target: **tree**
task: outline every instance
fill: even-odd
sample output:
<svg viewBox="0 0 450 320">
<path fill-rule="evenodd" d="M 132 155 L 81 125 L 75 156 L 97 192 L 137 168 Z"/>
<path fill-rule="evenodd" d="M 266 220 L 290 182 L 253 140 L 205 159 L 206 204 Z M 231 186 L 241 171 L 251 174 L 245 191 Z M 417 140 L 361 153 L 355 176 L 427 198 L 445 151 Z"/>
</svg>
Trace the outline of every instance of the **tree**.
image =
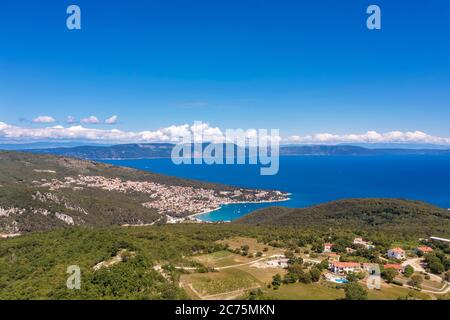
<svg viewBox="0 0 450 320">
<path fill-rule="evenodd" d="M 248 294 L 248 299 L 251 300 L 259 300 L 263 295 L 263 293 L 261 289 L 256 289 L 258 290 L 254 290 L 250 291 L 249 296 Z"/>
<path fill-rule="evenodd" d="M 273 276 L 272 283 L 273 286 L 276 287 L 280 286 L 282 282 L 282 278 L 280 274 L 277 274 Z"/>
<path fill-rule="evenodd" d="M 288 269 L 290 273 L 294 273 L 298 275 L 299 277 L 299 275 L 304 273 L 303 268 L 301 264 L 296 263 L 291 265 L 290 265 Z"/>
<path fill-rule="evenodd" d="M 288 272 L 284 277 L 283 281 L 285 284 L 294 283 L 298 281 L 299 276 L 295 273 Z"/>
<path fill-rule="evenodd" d="M 441 262 L 434 261 L 429 264 L 430 271 L 435 274 L 440 274 L 444 272 L 445 271 L 445 267 L 444 266 Z"/>
<path fill-rule="evenodd" d="M 316 267 L 313 267 L 310 272 L 311 276 L 312 283 L 313 282 L 318 282 L 320 280 L 321 274 L 321 270 Z"/>
<path fill-rule="evenodd" d="M 356 282 L 353 282 L 346 285 L 344 291 L 345 289 L 345 299 L 348 300 L 366 300 L 367 298 L 368 293 L 367 292 L 361 285 Z"/>
<path fill-rule="evenodd" d="M 415 287 L 420 288 L 423 281 L 423 278 L 419 275 L 413 275 L 408 283 L 411 286 Z"/>
<path fill-rule="evenodd" d="M 357 282 L 359 279 L 358 275 L 356 273 L 352 272 L 351 272 L 347 274 L 346 279 L 350 282 Z"/>
<path fill-rule="evenodd" d="M 325 270 L 329 268 L 329 261 L 327 259 L 323 259 L 325 260 L 322 260 L 320 264 L 318 266 L 321 270 Z"/>
<path fill-rule="evenodd" d="M 348 241 L 344 239 L 336 239 L 338 240 L 334 241 L 334 246 L 333 244 L 332 251 L 334 252 L 341 253 L 345 253 L 346 251 L 346 247 L 347 247 L 351 246 L 351 242 Z"/>
<path fill-rule="evenodd" d="M 291 259 L 295 258 L 294 252 L 290 251 L 285 251 L 284 255 L 287 259 Z"/>
<path fill-rule="evenodd" d="M 410 265 L 407 265 L 405 268 L 404 275 L 409 278 L 410 277 L 412 276 L 414 272 L 414 268 Z"/>
<path fill-rule="evenodd" d="M 303 272 L 303 273 L 299 275 L 299 282 L 306 284 L 310 284 L 312 282 L 312 278 L 310 272 Z"/>
<path fill-rule="evenodd" d="M 382 277 L 389 283 L 391 283 L 398 274 L 398 273 L 395 269 L 389 268 L 387 269 L 385 269 L 382 273 Z"/>
</svg>

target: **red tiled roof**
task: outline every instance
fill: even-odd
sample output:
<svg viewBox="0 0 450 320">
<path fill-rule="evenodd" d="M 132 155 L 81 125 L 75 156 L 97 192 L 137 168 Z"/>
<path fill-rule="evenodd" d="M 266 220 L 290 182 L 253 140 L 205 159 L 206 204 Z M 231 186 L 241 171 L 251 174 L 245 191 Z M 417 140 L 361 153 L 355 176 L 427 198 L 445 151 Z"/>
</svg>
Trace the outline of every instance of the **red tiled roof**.
<svg viewBox="0 0 450 320">
<path fill-rule="evenodd" d="M 402 266 L 399 264 L 385 264 L 384 267 L 384 269 L 393 269 L 397 270 L 402 269 Z"/>
<path fill-rule="evenodd" d="M 338 268 L 353 267 L 360 267 L 361 265 L 360 263 L 356 262 L 334 262 L 331 264 Z"/>
<path fill-rule="evenodd" d="M 423 252 L 433 252 L 433 249 L 431 247 L 425 246 L 421 246 L 417 247 L 417 250 Z"/>
<path fill-rule="evenodd" d="M 402 248 L 398 247 L 394 248 L 389 250 L 395 252 L 399 253 L 403 253 L 405 252 Z"/>
<path fill-rule="evenodd" d="M 331 252 L 326 254 L 329 256 L 338 256 L 338 254 L 334 252 Z"/>
</svg>

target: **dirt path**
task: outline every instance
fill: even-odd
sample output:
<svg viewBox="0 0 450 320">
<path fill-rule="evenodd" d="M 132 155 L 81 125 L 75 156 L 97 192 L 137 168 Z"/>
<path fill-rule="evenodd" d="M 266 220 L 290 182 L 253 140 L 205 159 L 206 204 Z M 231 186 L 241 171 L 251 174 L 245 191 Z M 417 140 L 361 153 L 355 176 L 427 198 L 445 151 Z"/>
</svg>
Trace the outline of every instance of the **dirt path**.
<svg viewBox="0 0 450 320">
<path fill-rule="evenodd" d="M 279 257 L 279 255 L 271 255 L 273 256 L 259 258 L 259 259 L 254 260 L 244 263 L 231 265 L 220 267 L 216 267 L 212 269 L 216 270 L 221 270 L 226 269 L 243 266 L 250 265 L 258 262 L 276 257 Z M 178 266 L 174 267 L 177 269 L 194 270 L 198 269 L 198 267 L 176 267 Z"/>
<path fill-rule="evenodd" d="M 195 289 L 191 283 L 185 284 L 187 283 L 183 283 L 182 287 L 183 286 L 187 285 L 191 291 L 195 293 L 201 300 L 230 300 L 242 295 L 247 291 L 259 288 L 261 287 L 260 285 L 247 288 L 244 288 L 231 291 L 217 294 L 207 295 L 202 295 Z"/>
<path fill-rule="evenodd" d="M 433 274 L 426 272 L 426 271 L 422 265 L 423 258 L 413 258 L 413 259 L 409 259 L 403 262 L 402 265 L 404 267 L 408 266 L 406 265 L 411 265 L 416 272 L 422 272 L 430 276 L 430 278 L 434 280 L 434 281 L 441 282 L 442 280 L 442 278 L 434 274 Z"/>
<path fill-rule="evenodd" d="M 441 283 L 443 279 L 437 275 L 426 272 L 422 264 L 423 259 L 421 258 L 412 258 L 414 259 L 409 259 L 403 262 L 402 266 L 406 267 L 405 266 L 409 265 L 413 267 L 414 271 L 424 273 L 430 276 L 430 279 L 432 279 L 437 282 Z M 439 294 L 445 294 L 449 292 L 450 290 L 450 284 L 447 282 L 445 282 L 441 289 L 435 290 L 421 289 L 421 292 Z M 417 289 L 413 287 L 406 284 L 405 283 L 405 287 Z"/>
</svg>

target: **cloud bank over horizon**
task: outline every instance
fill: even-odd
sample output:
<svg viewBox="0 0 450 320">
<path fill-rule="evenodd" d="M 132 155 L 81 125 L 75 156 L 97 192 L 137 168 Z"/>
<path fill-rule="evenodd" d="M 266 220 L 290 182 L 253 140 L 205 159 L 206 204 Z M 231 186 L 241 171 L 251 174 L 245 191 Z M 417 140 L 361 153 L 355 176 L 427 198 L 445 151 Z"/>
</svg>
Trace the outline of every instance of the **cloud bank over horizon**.
<svg viewBox="0 0 450 320">
<path fill-rule="evenodd" d="M 134 131 L 124 131 L 117 129 L 109 129 L 91 128 L 78 124 L 70 124 L 65 127 L 61 125 L 42 127 L 23 127 L 8 124 L 0 121 L 0 142 L 7 143 L 51 141 L 55 142 L 62 141 L 86 141 L 100 143 L 123 143 L 178 142 L 183 137 L 202 133 L 204 141 L 222 142 L 226 131 L 206 123 L 201 123 L 174 125 L 154 130 Z M 384 133 L 373 131 L 362 133 L 342 134 L 322 133 L 300 136 L 302 135 L 283 136 L 278 140 L 282 144 L 334 144 L 353 143 L 378 144 L 382 143 L 450 145 L 450 138 L 430 135 L 421 131 L 392 131 Z M 89 121 L 82 121 L 83 124 L 99 125 L 100 120 L 89 117 Z M 245 130 L 248 138 L 254 137 L 258 131 L 254 129 Z M 112 125 L 116 123 L 117 115 L 106 120 L 105 124 Z M 39 117 L 41 121 L 34 121 L 38 123 L 51 123 L 50 118 L 46 119 Z"/>
</svg>

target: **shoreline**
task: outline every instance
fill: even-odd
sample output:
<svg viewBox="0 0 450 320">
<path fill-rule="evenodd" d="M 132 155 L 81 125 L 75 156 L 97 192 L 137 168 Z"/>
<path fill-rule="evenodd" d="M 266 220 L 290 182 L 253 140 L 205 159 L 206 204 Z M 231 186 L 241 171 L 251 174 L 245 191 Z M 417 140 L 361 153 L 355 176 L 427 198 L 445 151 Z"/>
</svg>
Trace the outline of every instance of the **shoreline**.
<svg viewBox="0 0 450 320">
<path fill-rule="evenodd" d="M 227 205 L 244 204 L 254 204 L 271 203 L 284 202 L 292 200 L 289 198 L 290 197 L 278 200 L 266 200 L 249 202 L 247 201 L 242 201 L 230 203 L 225 203 L 220 205 L 216 208 L 212 209 L 186 216 L 186 218 L 192 218 L 199 221 L 207 223 L 213 223 L 210 221 L 206 221 L 199 218 L 197 217 L 199 216 L 207 214 L 212 212 L 217 211 L 223 208 L 223 206 Z M 290 193 L 287 195 L 291 195 Z"/>
</svg>

